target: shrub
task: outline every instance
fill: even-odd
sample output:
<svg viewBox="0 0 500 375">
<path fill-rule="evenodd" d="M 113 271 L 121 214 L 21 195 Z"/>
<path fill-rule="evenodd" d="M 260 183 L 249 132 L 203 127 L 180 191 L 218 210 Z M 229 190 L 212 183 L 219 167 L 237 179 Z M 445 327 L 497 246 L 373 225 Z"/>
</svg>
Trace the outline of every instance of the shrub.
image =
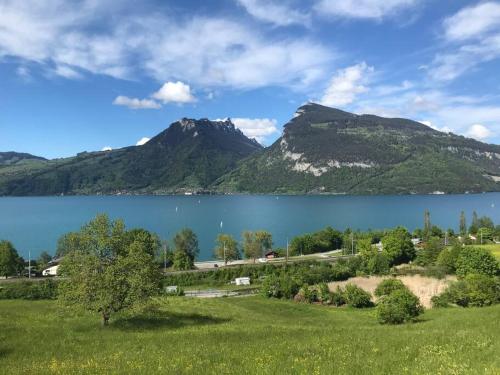
<svg viewBox="0 0 500 375">
<path fill-rule="evenodd" d="M 301 287 L 299 291 L 294 298 L 294 301 L 299 302 L 312 303 L 318 301 L 316 289 L 312 289 L 306 284 Z"/>
<path fill-rule="evenodd" d="M 389 259 L 387 255 L 382 253 L 378 253 L 370 257 L 365 260 L 365 268 L 368 273 L 374 275 L 385 275 L 389 273 L 390 269 L 390 263 Z"/>
<path fill-rule="evenodd" d="M 436 265 L 444 268 L 446 273 L 455 273 L 457 261 L 460 254 L 463 248 L 458 242 L 451 247 L 443 249 L 437 258 Z"/>
<path fill-rule="evenodd" d="M 335 291 L 331 293 L 331 304 L 338 307 L 346 304 L 346 302 L 344 296 L 344 292 L 337 286 L 336 290 Z"/>
<path fill-rule="evenodd" d="M 379 283 L 374 292 L 375 296 L 380 297 L 388 295 L 397 290 L 407 289 L 407 287 L 403 284 L 401 280 L 395 278 L 392 278 L 384 280 L 383 281 Z"/>
<path fill-rule="evenodd" d="M 352 307 L 359 308 L 371 307 L 373 304 L 371 301 L 371 297 L 370 293 L 369 293 L 355 285 L 350 283 L 345 286 L 343 296 L 347 304 Z"/>
<path fill-rule="evenodd" d="M 439 255 L 442 251 L 444 249 L 444 245 L 439 237 L 432 237 L 424 244 L 423 248 L 418 251 L 415 261 L 418 265 L 425 266 L 431 265 L 435 263 Z"/>
<path fill-rule="evenodd" d="M 328 285 L 325 283 L 321 283 L 318 288 L 318 294 L 317 292 L 318 300 L 323 304 L 330 304 L 331 302 L 331 294 Z"/>
<path fill-rule="evenodd" d="M 0 288 L 0 299 L 25 299 L 30 300 L 49 299 L 53 299 L 57 298 L 57 281 L 48 279 L 41 281 L 22 281 L 3 284 Z"/>
<path fill-rule="evenodd" d="M 261 287 L 261 294 L 266 297 L 271 298 L 282 298 L 283 293 L 282 293 L 280 281 L 278 277 L 278 276 L 271 274 L 265 278 Z"/>
<path fill-rule="evenodd" d="M 443 307 L 452 304 L 464 307 L 481 306 L 486 306 L 498 303 L 500 303 L 500 279 L 477 274 L 469 274 L 464 279 L 450 284 L 448 288 L 444 292 L 437 296 L 433 297 L 432 302 L 434 307 Z"/>
<path fill-rule="evenodd" d="M 393 291 L 388 295 L 383 296 L 378 303 L 376 312 L 378 321 L 383 324 L 399 324 L 413 320 L 418 316 L 424 312 L 423 308 L 418 298 L 410 291 L 406 288 L 402 289 L 398 289 Z"/>
<path fill-rule="evenodd" d="M 499 270 L 499 266 L 497 261 L 490 251 L 481 248 L 469 247 L 471 248 L 466 248 L 461 251 L 456 263 L 456 272 L 458 276 L 464 277 L 469 274 L 480 274 L 490 276 L 494 276 L 498 274 Z"/>
</svg>

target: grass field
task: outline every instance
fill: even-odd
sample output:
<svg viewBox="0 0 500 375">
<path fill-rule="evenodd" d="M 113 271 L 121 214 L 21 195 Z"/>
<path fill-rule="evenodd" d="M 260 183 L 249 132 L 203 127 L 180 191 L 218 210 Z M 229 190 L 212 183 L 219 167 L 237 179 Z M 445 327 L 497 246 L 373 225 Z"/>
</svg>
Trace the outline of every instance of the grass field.
<svg viewBox="0 0 500 375">
<path fill-rule="evenodd" d="M 500 260 L 500 244 L 488 244 L 486 245 L 474 245 L 475 247 L 479 247 L 484 248 L 490 250 L 495 257 Z"/>
<path fill-rule="evenodd" d="M 478 309 L 440 309 L 427 311 L 419 322 L 401 326 L 382 326 L 375 321 L 374 310 L 350 310 L 298 304 L 289 301 L 267 300 L 259 296 L 243 298 L 224 298 L 204 300 L 173 297 L 160 301 L 162 311 L 155 316 L 134 318 L 116 317 L 109 328 L 101 328 L 98 317 L 86 314 L 74 315 L 62 314 L 54 301 L 0 301 L 0 366 L 2 374 L 88 373 L 143 374 L 161 373 L 228 374 L 447 374 L 500 374 L 500 306 Z"/>
</svg>

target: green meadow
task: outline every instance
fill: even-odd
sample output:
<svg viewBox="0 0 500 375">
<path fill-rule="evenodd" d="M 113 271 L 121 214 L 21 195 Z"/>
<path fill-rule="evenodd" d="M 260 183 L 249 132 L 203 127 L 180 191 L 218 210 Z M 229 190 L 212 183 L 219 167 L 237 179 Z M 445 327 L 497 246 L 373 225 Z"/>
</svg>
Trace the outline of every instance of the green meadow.
<svg viewBox="0 0 500 375">
<path fill-rule="evenodd" d="M 71 314 L 59 308 L 56 301 L 0 300 L 0 367 L 3 374 L 307 374 L 500 374 L 500 305 L 483 308 L 455 308 L 427 310 L 418 322 L 397 326 L 385 326 L 377 323 L 374 309 L 359 310 L 302 304 L 253 296 L 238 298 L 199 299 L 176 297 L 159 299 L 157 309 L 133 317 L 123 314 L 113 316 L 110 327 L 101 327 L 99 317 L 85 313 Z"/>
</svg>

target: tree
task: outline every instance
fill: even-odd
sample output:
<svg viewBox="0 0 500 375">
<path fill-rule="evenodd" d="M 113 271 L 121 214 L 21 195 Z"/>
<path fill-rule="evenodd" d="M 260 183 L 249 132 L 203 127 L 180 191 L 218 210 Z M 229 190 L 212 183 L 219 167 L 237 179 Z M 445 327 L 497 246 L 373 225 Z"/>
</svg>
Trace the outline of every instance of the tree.
<svg viewBox="0 0 500 375">
<path fill-rule="evenodd" d="M 409 232 L 403 227 L 397 227 L 384 236 L 382 240 L 383 248 L 383 253 L 386 254 L 389 259 L 390 265 L 396 265 L 410 261 L 414 259 L 415 255 L 415 249 L 410 236 Z"/>
<path fill-rule="evenodd" d="M 430 236 L 431 231 L 431 227 L 430 214 L 429 210 L 425 210 L 424 213 L 424 230 L 423 228 L 424 235 L 426 239 Z"/>
<path fill-rule="evenodd" d="M 62 257 L 70 252 L 74 250 L 79 250 L 83 247 L 80 242 L 81 241 L 81 237 L 80 233 L 76 232 L 70 232 L 63 235 L 58 239 L 57 246 L 55 254 L 56 258 Z"/>
<path fill-rule="evenodd" d="M 423 266 L 433 265 L 436 261 L 439 255 L 444 248 L 444 245 L 439 237 L 431 237 L 424 245 L 422 249 L 418 251 L 416 258 L 416 263 Z"/>
<path fill-rule="evenodd" d="M 253 259 L 254 263 L 257 258 L 260 257 L 261 253 L 261 248 L 259 242 L 256 240 L 255 233 L 250 231 L 246 231 L 242 233 L 243 241 L 243 251 L 244 253 L 246 258 L 250 258 Z"/>
<path fill-rule="evenodd" d="M 11 242 L 4 240 L 0 241 L 0 275 L 6 278 L 13 275 L 17 274 L 20 270 L 24 262 L 19 256 L 16 250 Z"/>
<path fill-rule="evenodd" d="M 469 233 L 476 234 L 478 229 L 479 229 L 479 223 L 478 216 L 476 212 L 477 211 L 473 211 L 472 222 L 470 227 L 469 228 Z"/>
<path fill-rule="evenodd" d="M 490 251 L 482 248 L 468 247 L 461 251 L 456 263 L 456 271 L 457 275 L 463 277 L 469 274 L 480 274 L 488 276 L 496 276 L 499 272 L 499 266 L 497 261 Z"/>
<path fill-rule="evenodd" d="M 158 292 L 160 276 L 152 255 L 148 253 L 148 244 L 138 239 L 129 244 L 122 220 L 112 222 L 104 215 L 100 215 L 83 227 L 79 234 L 83 240 L 81 248 L 73 250 L 66 254 L 61 264 L 60 271 L 64 277 L 59 288 L 59 298 L 61 303 L 70 307 L 77 306 L 92 312 L 101 314 L 103 326 L 108 324 L 111 314 L 143 303 Z"/>
<path fill-rule="evenodd" d="M 272 234 L 269 232 L 264 230 L 260 230 L 255 232 L 255 239 L 258 244 L 258 245 L 261 250 L 261 254 L 264 255 L 264 253 L 270 250 L 272 250 L 273 245 Z"/>
<path fill-rule="evenodd" d="M 401 280 L 394 278 L 390 278 L 382 281 L 378 284 L 374 292 L 375 296 L 380 297 L 389 295 L 396 290 L 407 289 L 407 288 L 403 283 Z"/>
<path fill-rule="evenodd" d="M 219 259 L 223 259 L 226 266 L 228 261 L 233 260 L 239 259 L 240 255 L 238 246 L 238 242 L 234 238 L 234 237 L 229 234 L 218 234 L 216 241 L 216 246 L 214 250 L 215 256 Z"/>
<path fill-rule="evenodd" d="M 179 269 L 190 269 L 194 268 L 194 261 L 199 252 L 198 240 L 196 234 L 192 230 L 188 228 L 184 228 L 179 232 L 175 235 L 173 241 L 175 250 L 174 251 L 174 268 Z M 179 266 L 184 268 L 178 268 Z M 189 266 L 189 268 L 185 267 Z"/>
<path fill-rule="evenodd" d="M 439 255 L 436 261 L 437 266 L 445 267 L 446 273 L 455 273 L 457 261 L 460 254 L 463 249 L 462 245 L 457 242 L 450 247 L 444 248 Z"/>
<path fill-rule="evenodd" d="M 460 236 L 464 237 L 467 233 L 466 219 L 464 211 L 461 211 L 460 218 L 459 228 Z"/>
<path fill-rule="evenodd" d="M 293 255 L 299 255 L 297 254 L 304 255 L 311 254 L 315 252 L 315 247 L 316 243 L 312 234 L 306 234 L 305 235 L 299 236 L 293 238 L 290 244 L 290 253 Z"/>
<path fill-rule="evenodd" d="M 52 260 L 52 256 L 45 251 L 42 251 L 39 256 L 36 262 L 37 264 L 37 268 L 40 270 L 46 267 L 51 260 Z"/>
</svg>

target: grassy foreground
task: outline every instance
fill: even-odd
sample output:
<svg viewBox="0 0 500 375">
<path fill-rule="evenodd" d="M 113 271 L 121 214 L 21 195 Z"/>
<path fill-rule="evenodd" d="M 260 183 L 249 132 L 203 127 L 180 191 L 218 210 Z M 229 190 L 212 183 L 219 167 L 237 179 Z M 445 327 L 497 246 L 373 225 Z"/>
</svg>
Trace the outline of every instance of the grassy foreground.
<svg viewBox="0 0 500 375">
<path fill-rule="evenodd" d="M 161 301 L 161 314 L 151 317 L 129 318 L 117 315 L 108 328 L 101 328 L 98 317 L 86 314 L 76 315 L 61 314 L 54 301 L 0 301 L 0 366 L 2 374 L 87 373 L 139 373 L 254 374 L 463 374 L 500 374 L 500 305 L 487 308 L 427 310 L 420 322 L 401 326 L 382 326 L 376 322 L 373 309 L 365 310 L 338 309 L 319 306 L 304 305 L 254 296 L 245 298 L 224 298 L 205 300 L 174 297 Z"/>
</svg>

